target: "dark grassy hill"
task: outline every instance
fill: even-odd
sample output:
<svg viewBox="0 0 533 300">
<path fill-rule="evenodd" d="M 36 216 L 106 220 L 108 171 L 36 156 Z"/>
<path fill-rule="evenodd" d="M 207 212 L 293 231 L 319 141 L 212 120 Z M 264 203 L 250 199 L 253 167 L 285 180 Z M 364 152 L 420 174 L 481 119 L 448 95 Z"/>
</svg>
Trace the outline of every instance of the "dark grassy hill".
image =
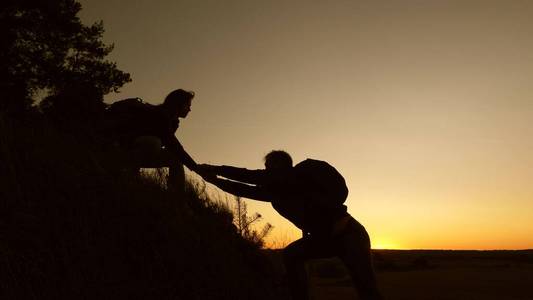
<svg viewBox="0 0 533 300">
<path fill-rule="evenodd" d="M 33 118 L 16 119 L 0 116 L 0 299 L 284 299 L 286 294 L 279 286 L 270 261 L 256 244 L 242 238 L 233 227 L 231 213 L 223 206 L 210 201 L 199 189 L 190 185 L 185 196 L 165 189 L 157 176 L 110 176 L 101 166 L 97 149 L 91 141 L 91 135 L 82 128 L 53 124 L 37 113 Z"/>
</svg>

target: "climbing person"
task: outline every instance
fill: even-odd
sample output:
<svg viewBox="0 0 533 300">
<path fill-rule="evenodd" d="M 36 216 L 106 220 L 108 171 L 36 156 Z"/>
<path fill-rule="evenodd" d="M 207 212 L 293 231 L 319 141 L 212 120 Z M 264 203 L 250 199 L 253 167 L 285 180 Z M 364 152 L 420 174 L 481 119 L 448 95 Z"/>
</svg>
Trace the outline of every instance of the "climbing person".
<svg viewBox="0 0 533 300">
<path fill-rule="evenodd" d="M 177 89 L 168 94 L 162 103 L 157 105 L 148 104 L 137 98 L 126 99 L 114 103 L 107 108 L 106 115 L 107 124 L 106 131 L 112 142 L 116 162 L 115 166 L 121 169 L 132 170 L 137 173 L 140 168 L 153 168 L 168 167 L 169 171 L 167 185 L 173 187 L 184 188 L 185 177 L 183 164 L 193 171 L 197 171 L 197 165 L 193 158 L 187 153 L 175 135 L 180 123 L 180 118 L 186 118 L 191 110 L 192 100 L 195 96 L 194 92 Z"/>
<path fill-rule="evenodd" d="M 343 204 L 348 194 L 344 178 L 337 170 L 326 162 L 312 159 L 307 159 L 293 166 L 291 155 L 284 151 L 276 150 L 267 154 L 265 158 L 265 169 L 253 170 L 228 166 L 200 165 L 204 179 L 225 191 L 234 195 L 260 201 L 270 202 L 275 210 L 303 231 L 303 237 L 287 246 L 283 253 L 292 298 L 296 300 L 309 299 L 305 262 L 310 259 L 337 256 L 346 266 L 361 299 L 381 299 L 376 282 L 372 261 L 369 235 L 363 226 L 347 212 L 347 207 Z"/>
</svg>

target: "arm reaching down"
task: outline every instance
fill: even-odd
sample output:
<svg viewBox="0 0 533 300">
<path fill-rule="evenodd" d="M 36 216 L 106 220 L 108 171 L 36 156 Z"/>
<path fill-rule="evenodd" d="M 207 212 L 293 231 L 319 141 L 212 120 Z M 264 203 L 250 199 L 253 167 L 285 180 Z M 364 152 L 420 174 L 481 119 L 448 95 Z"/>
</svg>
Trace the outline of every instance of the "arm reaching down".
<svg viewBox="0 0 533 300">
<path fill-rule="evenodd" d="M 176 138 L 178 149 L 178 156 L 179 158 L 185 166 L 192 171 L 196 171 L 197 167 L 197 164 L 193 159 L 185 150 L 179 141 Z"/>
<path fill-rule="evenodd" d="M 168 150 L 172 153 L 177 156 L 177 157 L 181 162 L 183 164 L 189 169 L 195 172 L 197 168 L 197 164 L 192 158 L 185 150 L 177 138 L 173 134 L 169 134 L 163 139 L 163 143 Z"/>
</svg>

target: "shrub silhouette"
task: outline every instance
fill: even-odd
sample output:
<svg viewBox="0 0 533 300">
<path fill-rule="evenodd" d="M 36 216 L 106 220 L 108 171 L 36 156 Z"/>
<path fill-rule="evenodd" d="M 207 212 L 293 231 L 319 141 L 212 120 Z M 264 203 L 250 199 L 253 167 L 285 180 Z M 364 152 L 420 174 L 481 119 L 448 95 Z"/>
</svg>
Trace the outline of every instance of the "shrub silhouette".
<svg viewBox="0 0 533 300">
<path fill-rule="evenodd" d="M 264 240 L 268 234 L 272 231 L 273 227 L 270 223 L 267 223 L 258 231 L 253 228 L 254 225 L 258 223 L 263 218 L 259 213 L 255 213 L 249 217 L 246 203 L 239 197 L 235 197 L 235 201 L 233 205 L 232 210 L 234 217 L 234 223 L 238 232 L 243 238 L 260 247 L 264 247 Z"/>
</svg>

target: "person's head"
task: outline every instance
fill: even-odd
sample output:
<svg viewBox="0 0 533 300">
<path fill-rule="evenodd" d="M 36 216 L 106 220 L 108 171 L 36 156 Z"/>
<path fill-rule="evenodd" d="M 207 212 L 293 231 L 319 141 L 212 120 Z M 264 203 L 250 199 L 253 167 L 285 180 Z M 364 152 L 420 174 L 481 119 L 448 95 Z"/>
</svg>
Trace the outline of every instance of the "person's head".
<svg viewBox="0 0 533 300">
<path fill-rule="evenodd" d="M 191 110 L 192 99 L 194 98 L 194 92 L 190 91 L 186 91 L 182 89 L 177 89 L 168 94 L 164 100 L 163 104 L 162 104 L 166 111 L 167 111 L 171 114 L 176 114 L 178 117 L 185 118 Z"/>
<path fill-rule="evenodd" d="M 286 152 L 281 150 L 274 150 L 270 152 L 264 157 L 265 167 L 268 170 L 280 170 L 287 169 L 291 168 L 293 163 L 292 160 L 291 156 Z"/>
</svg>

